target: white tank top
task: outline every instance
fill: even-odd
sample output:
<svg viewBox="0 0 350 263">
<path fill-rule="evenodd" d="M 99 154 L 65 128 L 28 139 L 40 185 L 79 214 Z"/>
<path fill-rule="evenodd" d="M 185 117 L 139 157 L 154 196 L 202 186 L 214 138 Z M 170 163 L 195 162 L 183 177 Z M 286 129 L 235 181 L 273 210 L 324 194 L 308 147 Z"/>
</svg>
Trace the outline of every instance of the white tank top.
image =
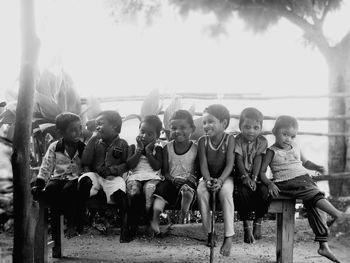
<svg viewBox="0 0 350 263">
<path fill-rule="evenodd" d="M 196 178 L 195 176 L 195 172 L 196 166 L 195 162 L 197 154 L 197 145 L 192 142 L 191 141 L 191 145 L 188 150 L 184 153 L 180 155 L 181 154 L 176 154 L 174 148 L 174 141 L 172 141 L 167 144 L 168 157 L 169 167 L 169 172 L 171 176 L 175 178 L 178 177 L 186 178 L 186 179 L 190 177 Z"/>
</svg>

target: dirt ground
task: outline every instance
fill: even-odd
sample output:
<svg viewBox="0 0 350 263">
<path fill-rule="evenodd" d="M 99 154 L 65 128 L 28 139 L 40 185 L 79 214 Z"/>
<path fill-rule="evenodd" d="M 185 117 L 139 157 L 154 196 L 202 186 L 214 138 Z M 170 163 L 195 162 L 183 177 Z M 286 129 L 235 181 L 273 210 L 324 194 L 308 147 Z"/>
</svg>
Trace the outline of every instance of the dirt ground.
<svg viewBox="0 0 350 263">
<path fill-rule="evenodd" d="M 89 229 L 86 234 L 69 239 L 65 239 L 64 253 L 65 257 L 61 259 L 55 259 L 49 258 L 49 262 L 74 263 L 117 262 L 195 262 L 209 262 L 209 248 L 204 245 L 205 241 L 205 237 L 201 230 L 201 224 L 188 224 L 184 225 L 173 225 L 167 236 L 160 238 L 156 238 L 150 239 L 143 235 L 144 231 L 141 229 L 137 239 L 129 243 L 119 244 L 119 229 L 110 229 L 107 235 L 103 235 L 94 229 Z M 243 243 L 242 223 L 235 223 L 236 231 L 230 257 L 224 257 L 219 254 L 219 249 L 223 238 L 219 238 L 219 243 L 215 250 L 215 262 L 261 262 L 276 262 L 275 252 L 276 228 L 275 221 L 265 221 L 263 224 L 263 239 L 253 244 L 247 244 Z M 313 241 L 313 235 L 305 219 L 297 219 L 296 223 L 294 253 L 294 263 L 326 263 L 330 261 L 318 255 L 317 252 L 318 244 Z M 350 263 L 350 233 L 344 234 L 339 232 L 336 236 L 331 238 L 330 243 L 331 248 L 341 262 L 345 263 Z M 0 236 L 0 262 L 5 263 L 12 262 L 11 257 L 12 236 L 3 232 Z M 222 236 L 223 230 L 223 224 L 216 224 L 220 237 Z"/>
</svg>

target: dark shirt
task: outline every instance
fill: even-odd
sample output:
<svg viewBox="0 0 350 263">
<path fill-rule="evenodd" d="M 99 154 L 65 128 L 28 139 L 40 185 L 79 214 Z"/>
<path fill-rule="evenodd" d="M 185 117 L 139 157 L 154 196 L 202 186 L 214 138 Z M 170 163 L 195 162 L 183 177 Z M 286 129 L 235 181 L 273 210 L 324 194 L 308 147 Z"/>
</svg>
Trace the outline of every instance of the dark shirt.
<svg viewBox="0 0 350 263">
<path fill-rule="evenodd" d="M 113 176 L 121 176 L 127 171 L 127 167 L 126 162 L 128 155 L 128 143 L 124 140 L 116 136 L 109 146 L 103 140 L 96 136 L 93 136 L 88 142 L 86 147 L 83 153 L 82 162 L 82 167 L 88 167 L 90 171 L 95 172 L 102 166 L 109 167 Z"/>
</svg>

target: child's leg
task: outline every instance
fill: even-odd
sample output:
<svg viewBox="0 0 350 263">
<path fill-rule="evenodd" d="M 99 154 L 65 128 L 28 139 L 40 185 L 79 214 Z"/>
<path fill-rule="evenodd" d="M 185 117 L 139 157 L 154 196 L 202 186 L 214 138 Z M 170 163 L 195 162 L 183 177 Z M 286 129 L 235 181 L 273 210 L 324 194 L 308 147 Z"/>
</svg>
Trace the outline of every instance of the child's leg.
<svg viewBox="0 0 350 263">
<path fill-rule="evenodd" d="M 251 190 L 251 188 L 241 183 L 240 182 L 237 186 L 237 192 L 235 195 L 235 202 L 237 205 L 237 210 L 243 222 L 244 236 L 244 242 L 247 243 L 252 243 L 255 241 L 252 232 L 252 228 L 250 220 L 251 214 L 253 207 L 253 201 L 254 201 L 253 197 L 255 193 L 255 192 Z"/>
<path fill-rule="evenodd" d="M 63 210 L 64 214 L 67 219 L 67 226 L 69 230 L 70 228 L 70 233 L 66 235 L 71 236 L 76 234 L 76 230 L 80 230 L 81 229 L 76 229 L 74 228 L 78 226 L 77 217 L 77 199 L 78 195 L 77 190 L 78 179 L 74 179 L 76 180 L 71 180 L 66 183 L 62 189 L 61 194 L 62 199 L 61 201 L 63 205 Z"/>
<path fill-rule="evenodd" d="M 157 184 L 161 181 L 159 180 L 150 180 L 146 182 L 143 187 L 143 191 L 145 196 L 145 203 L 146 215 L 148 219 L 151 217 L 150 211 L 151 211 L 153 200 L 153 195 L 155 191 Z"/>
<path fill-rule="evenodd" d="M 210 210 L 209 200 L 210 198 L 210 194 L 206 186 L 206 184 L 205 180 L 202 180 L 199 184 L 197 188 L 198 205 L 200 210 L 203 228 L 206 234 L 210 234 L 211 233 L 211 229 Z"/>
<path fill-rule="evenodd" d="M 81 232 L 83 229 L 84 219 L 86 207 L 85 208 L 85 203 L 88 199 L 91 196 L 95 195 L 101 187 L 98 180 L 98 176 L 96 173 L 88 172 L 90 173 L 83 174 L 78 180 L 78 188 L 77 192 L 78 196 L 77 201 L 77 207 L 76 216 L 78 232 Z"/>
<path fill-rule="evenodd" d="M 107 198 L 107 203 L 114 204 L 119 212 L 122 221 L 121 224 L 120 243 L 131 242 L 129 234 L 127 215 L 128 206 L 128 202 L 126 192 L 126 185 L 124 179 L 119 176 L 109 180 L 100 177 L 100 181 Z"/>
<path fill-rule="evenodd" d="M 160 215 L 163 211 L 166 204 L 165 200 L 164 199 L 157 196 L 156 195 L 153 205 L 153 215 L 152 219 L 150 223 L 151 227 L 156 234 L 160 233 L 159 226 L 159 219 Z"/>
<path fill-rule="evenodd" d="M 255 209 L 255 217 L 253 225 L 253 235 L 256 240 L 262 239 L 261 238 L 261 227 L 262 219 L 267 212 L 271 201 L 271 197 L 269 196 L 268 189 L 266 185 L 262 183 L 257 183 L 257 187 L 256 192 L 254 196 L 253 204 L 255 204 L 254 211 Z"/>
<path fill-rule="evenodd" d="M 128 218 L 129 226 L 133 227 L 137 225 L 138 217 L 139 215 L 137 214 L 138 208 L 137 210 L 140 201 L 141 193 L 141 191 L 142 183 L 136 180 L 128 180 L 126 185 L 127 189 L 128 205 Z"/>
<path fill-rule="evenodd" d="M 316 202 L 316 207 L 327 213 L 335 218 L 338 223 L 342 223 L 345 221 L 350 221 L 350 214 L 342 212 L 336 208 L 326 199 L 321 199 Z"/>
<path fill-rule="evenodd" d="M 318 253 L 334 262 L 339 262 L 335 256 L 330 249 L 327 242 L 329 233 L 328 228 L 326 224 L 327 216 L 326 212 L 323 211 L 317 208 L 310 202 L 304 202 L 304 205 L 307 211 L 308 219 L 310 225 L 315 235 L 315 241 L 319 241 L 319 246 Z"/>
<path fill-rule="evenodd" d="M 187 218 L 189 209 L 194 197 L 195 192 L 193 191 L 195 190 L 186 184 L 181 187 L 180 191 L 182 195 L 181 202 L 181 223 L 185 223 L 185 222 Z"/>
<path fill-rule="evenodd" d="M 229 256 L 230 254 L 231 249 L 232 245 L 232 240 L 234 233 L 234 211 L 233 196 L 233 192 L 234 186 L 232 177 L 228 177 L 223 184 L 223 185 L 219 192 L 219 199 L 222 207 L 224 220 L 224 241 L 220 249 L 220 253 L 225 256 Z"/>
</svg>

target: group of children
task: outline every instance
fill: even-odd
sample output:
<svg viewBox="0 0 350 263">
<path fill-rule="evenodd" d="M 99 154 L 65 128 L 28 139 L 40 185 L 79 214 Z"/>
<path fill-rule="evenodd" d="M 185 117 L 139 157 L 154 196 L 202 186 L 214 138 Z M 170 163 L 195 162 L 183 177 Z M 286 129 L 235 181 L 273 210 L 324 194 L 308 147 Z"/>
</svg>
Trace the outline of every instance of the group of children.
<svg viewBox="0 0 350 263">
<path fill-rule="evenodd" d="M 103 111 L 96 118 L 96 133 L 85 146 L 79 139 L 81 131 L 80 117 L 71 113 L 63 113 L 56 117 L 56 126 L 62 135 L 62 139 L 51 144 L 45 155 L 34 187 L 32 191 L 35 198 L 42 194 L 52 205 L 53 212 L 66 214 L 69 227 L 81 233 L 85 209 L 84 205 L 88 198 L 103 190 L 109 203 L 115 204 L 122 219 L 120 242 L 130 242 L 135 235 L 141 210 L 156 235 L 160 233 L 159 218 L 166 205 L 181 205 L 181 220 L 184 221 L 192 204 L 197 201 L 205 233 L 208 237 L 208 245 L 217 238 L 211 233 L 210 206 L 212 193 L 217 195 L 223 212 L 224 226 L 224 240 L 219 253 L 225 256 L 230 255 L 234 230 L 234 205 L 244 225 L 244 242 L 251 243 L 261 238 L 261 224 L 263 216 L 267 211 L 272 198 L 281 194 L 303 200 L 311 227 L 320 245 L 318 253 L 337 263 L 338 261 L 329 248 L 327 243 L 328 229 L 324 212 L 328 213 L 339 223 L 350 220 L 350 214 L 343 213 L 330 204 L 309 175 L 307 169 L 323 172 L 323 168 L 306 159 L 294 141 L 298 131 L 298 124 L 295 118 L 288 116 L 281 116 L 277 118 L 272 132 L 275 137 L 275 143 L 269 147 L 266 138 L 261 135 L 263 120 L 263 114 L 255 108 L 247 108 L 242 111 L 239 122 L 240 134 L 235 137 L 225 132 L 230 122 L 230 114 L 226 107 L 220 104 L 212 104 L 203 111 L 203 126 L 205 134 L 196 143 L 190 140 L 191 134 L 196 130 L 191 113 L 185 110 L 177 110 L 169 120 L 170 125 L 169 142 L 163 147 L 157 144 L 163 124 L 157 115 L 145 116 L 140 122 L 136 145 L 130 145 L 119 136 L 122 124 L 121 116 L 116 111 Z M 268 165 L 271 169 L 274 178 L 269 179 L 266 175 Z M 254 213 L 253 227 L 250 221 L 252 212 Z"/>
</svg>

